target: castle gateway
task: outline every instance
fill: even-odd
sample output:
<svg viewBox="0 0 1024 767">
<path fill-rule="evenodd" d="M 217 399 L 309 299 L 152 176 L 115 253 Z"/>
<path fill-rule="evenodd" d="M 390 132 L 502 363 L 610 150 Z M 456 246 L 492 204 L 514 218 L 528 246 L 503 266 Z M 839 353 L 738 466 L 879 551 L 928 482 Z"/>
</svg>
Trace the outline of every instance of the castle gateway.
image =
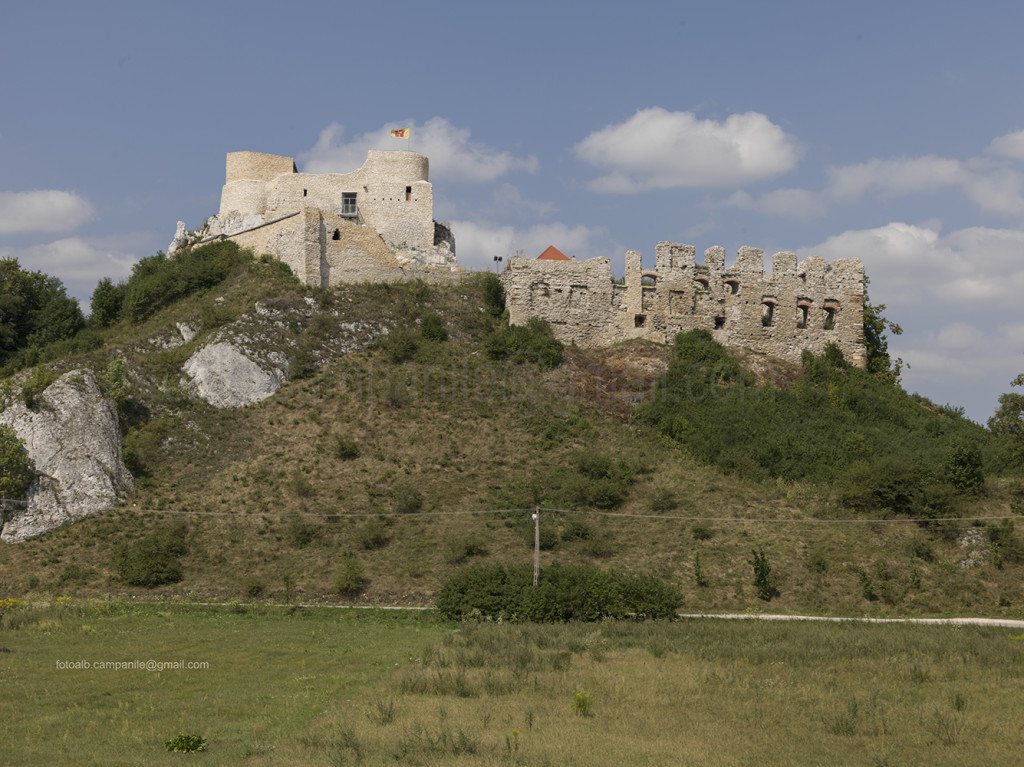
<svg viewBox="0 0 1024 767">
<path fill-rule="evenodd" d="M 695 247 L 663 241 L 657 245 L 655 269 L 644 271 L 639 251 L 626 252 L 624 281 L 614 282 L 608 258 L 594 258 L 583 261 L 512 258 L 504 277 L 511 323 L 524 324 L 531 316 L 548 320 L 558 340 L 592 348 L 639 337 L 667 344 L 678 333 L 703 327 L 725 346 L 742 347 L 790 361 L 799 361 L 804 348 L 820 355 L 828 343 L 836 343 L 847 360 L 863 368 L 867 363 L 863 340 L 864 273 L 861 259 L 839 259 L 829 266 L 822 258 L 812 256 L 798 263 L 795 253 L 778 253 L 773 256 L 771 275 L 765 278 L 762 249 L 742 247 L 734 265 L 726 269 L 724 248 L 708 248 L 702 265 L 695 264 Z"/>
</svg>

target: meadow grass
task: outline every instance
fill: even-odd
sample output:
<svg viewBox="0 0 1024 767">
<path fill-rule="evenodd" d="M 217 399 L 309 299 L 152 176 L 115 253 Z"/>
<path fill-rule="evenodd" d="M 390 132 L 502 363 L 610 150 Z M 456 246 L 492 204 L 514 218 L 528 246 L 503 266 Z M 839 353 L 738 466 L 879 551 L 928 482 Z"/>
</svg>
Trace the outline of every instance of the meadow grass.
<svg viewBox="0 0 1024 767">
<path fill-rule="evenodd" d="M 5 762 L 13 764 L 176 764 L 185 758 L 208 764 L 287 765 L 388 764 L 512 764 L 903 765 L 1014 764 L 1024 743 L 1024 701 L 1019 694 L 1024 668 L 1024 638 L 1012 630 L 991 627 L 739 622 L 709 619 L 668 622 L 536 625 L 499 623 L 444 625 L 428 614 L 410 616 L 351 610 L 72 603 L 17 607 L 0 626 L 0 701 L 5 712 Z M 206 661 L 204 670 L 78 670 L 57 668 L 57 661 L 133 659 Z M 206 738 L 209 750 L 192 756 L 164 753 L 163 742 L 181 732 Z"/>
</svg>

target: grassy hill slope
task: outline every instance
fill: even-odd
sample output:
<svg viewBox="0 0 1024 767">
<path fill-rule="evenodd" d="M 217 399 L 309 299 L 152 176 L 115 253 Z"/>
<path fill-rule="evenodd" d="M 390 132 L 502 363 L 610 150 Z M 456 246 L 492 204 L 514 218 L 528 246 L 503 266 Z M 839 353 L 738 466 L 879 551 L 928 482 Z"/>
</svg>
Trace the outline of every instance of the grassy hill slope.
<svg viewBox="0 0 1024 767">
<path fill-rule="evenodd" d="M 86 355 L 60 360 L 57 366 L 88 365 L 105 371 L 116 358 L 126 359 L 125 448 L 139 489 L 119 508 L 17 545 L 0 544 L 0 588 L 4 593 L 129 594 L 141 597 L 312 602 L 428 604 L 445 575 L 473 560 L 528 561 L 533 557 L 533 510 L 541 507 L 542 563 L 584 562 L 661 576 L 682 588 L 687 611 L 758 610 L 852 614 L 1021 614 L 1024 547 L 1010 524 L 965 519 L 1008 515 L 1018 479 L 989 475 L 976 496 L 951 488 L 940 467 L 955 446 L 971 439 L 984 451 L 988 435 L 952 411 L 892 390 L 878 392 L 869 377 L 817 361 L 802 367 L 771 362 L 747 352 L 683 366 L 707 385 L 703 401 L 688 395 L 688 412 L 664 410 L 667 388 L 654 396 L 655 385 L 681 350 L 636 342 L 596 352 L 568 349 L 558 367 L 494 357 L 504 320 L 492 314 L 483 276 L 455 287 L 356 285 L 307 294 L 271 263 L 251 261 L 228 270 L 224 280 L 145 316 L 124 317 L 104 332 L 102 345 Z M 291 351 L 293 378 L 270 400 L 238 410 L 217 410 L 187 395 L 179 367 L 213 333 L 251 312 L 259 300 Z M 776 427 L 795 421 L 782 405 L 799 403 L 804 446 L 837 448 L 811 472 L 809 453 L 781 463 L 764 457 L 767 440 L 754 411 L 771 399 Z M 180 580 L 149 588 L 126 583 L 126 556 L 166 556 L 169 568 L 180 567 Z M 750 561 L 756 549 L 771 564 L 772 601 L 759 600 Z M 368 347 L 346 352 L 341 340 L 374 328 L 391 330 Z M 188 343 L 168 345 L 179 322 L 201 331 Z M 745 408 L 727 406 L 734 384 L 745 387 Z M 906 482 L 916 483 L 909 503 L 895 501 Z M 796 455 L 789 435 L 771 454 Z M 895 445 L 896 456 L 879 454 L 880 445 Z M 775 382 L 771 389 L 756 388 L 754 380 Z"/>
</svg>

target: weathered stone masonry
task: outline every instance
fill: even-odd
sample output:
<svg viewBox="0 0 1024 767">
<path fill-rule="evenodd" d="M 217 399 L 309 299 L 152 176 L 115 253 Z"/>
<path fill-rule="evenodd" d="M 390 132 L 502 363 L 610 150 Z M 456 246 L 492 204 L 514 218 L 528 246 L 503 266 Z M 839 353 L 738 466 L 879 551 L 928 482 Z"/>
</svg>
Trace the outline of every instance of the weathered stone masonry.
<svg viewBox="0 0 1024 767">
<path fill-rule="evenodd" d="M 427 157 L 412 152 L 371 150 L 363 167 L 346 174 L 298 174 L 293 158 L 254 152 L 235 152 L 227 154 L 226 173 L 219 212 L 207 223 L 206 240 L 229 239 L 257 253 L 273 255 L 288 265 L 304 284 L 317 288 L 352 282 L 390 282 L 413 279 L 448 281 L 458 272 L 451 233 L 433 220 L 433 201 Z"/>
<path fill-rule="evenodd" d="M 549 261 L 513 257 L 504 276 L 511 323 L 524 324 L 531 316 L 547 319 L 558 339 L 584 347 L 599 347 L 638 337 L 668 343 L 679 332 L 699 328 L 708 329 L 722 345 L 746 348 L 785 360 L 798 361 L 804 348 L 820 355 L 830 341 L 837 344 L 848 361 L 861 366 L 866 363 L 862 337 L 863 309 L 863 266 L 860 259 L 839 259 L 831 265 L 813 255 L 798 263 L 795 253 L 775 253 L 770 277 L 765 277 L 762 249 L 742 247 L 734 265 L 726 269 L 724 248 L 713 247 L 704 252 L 704 264 L 696 264 L 693 246 L 664 242 L 657 245 L 655 269 L 644 271 L 640 252 L 626 252 L 624 284 L 614 283 L 608 258 L 596 258 L 580 261 Z"/>
</svg>

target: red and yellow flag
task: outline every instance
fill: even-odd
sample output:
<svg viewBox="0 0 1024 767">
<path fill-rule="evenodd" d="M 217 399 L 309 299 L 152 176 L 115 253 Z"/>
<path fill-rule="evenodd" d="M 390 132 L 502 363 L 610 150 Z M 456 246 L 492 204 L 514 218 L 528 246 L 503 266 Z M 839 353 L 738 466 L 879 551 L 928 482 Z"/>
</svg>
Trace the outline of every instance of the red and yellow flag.
<svg viewBox="0 0 1024 767">
<path fill-rule="evenodd" d="M 409 137 L 410 128 L 404 127 L 405 128 L 393 129 L 391 131 L 391 137 L 397 138 L 408 139 Z"/>
</svg>

